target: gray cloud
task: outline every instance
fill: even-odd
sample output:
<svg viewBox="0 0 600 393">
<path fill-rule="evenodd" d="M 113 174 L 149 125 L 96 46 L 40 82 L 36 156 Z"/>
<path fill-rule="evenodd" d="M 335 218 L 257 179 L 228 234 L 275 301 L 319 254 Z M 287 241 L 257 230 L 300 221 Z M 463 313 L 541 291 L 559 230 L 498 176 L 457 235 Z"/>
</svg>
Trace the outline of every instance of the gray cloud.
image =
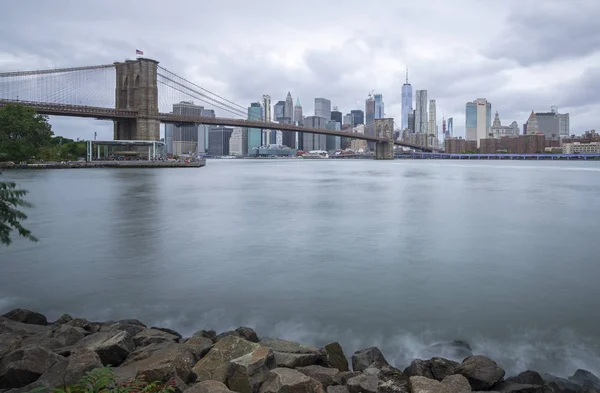
<svg viewBox="0 0 600 393">
<path fill-rule="evenodd" d="M 314 97 L 327 97 L 345 113 L 356 108 L 363 108 L 368 91 L 374 90 L 384 95 L 386 114 L 400 122 L 401 87 L 404 82 L 404 68 L 408 65 L 413 89 L 428 89 L 429 97 L 436 99 L 440 126 L 442 114 L 453 118 L 459 135 L 463 127 L 465 103 L 479 97 L 488 98 L 505 123 L 516 120 L 521 124 L 531 110 L 542 111 L 553 105 L 570 110 L 572 131 L 577 132 L 597 127 L 592 113 L 600 108 L 597 97 L 599 74 L 593 63 L 599 61 L 599 30 L 592 18 L 600 12 L 600 3 L 585 0 L 569 2 L 550 0 L 538 7 L 532 0 L 473 3 L 469 0 L 444 1 L 436 0 L 399 2 L 354 0 L 323 2 L 319 0 L 286 3 L 285 7 L 274 1 L 249 2 L 238 0 L 226 0 L 219 2 L 174 1 L 167 3 L 157 0 L 144 1 L 90 0 L 84 2 L 19 0 L 5 5 L 0 20 L 0 71 L 111 63 L 134 57 L 134 49 L 142 49 L 164 67 L 244 106 L 268 93 L 274 102 L 284 99 L 289 89 L 295 98 L 299 96 L 307 115 L 313 110 Z M 61 118 L 55 121 L 55 132 L 71 137 L 87 137 L 88 130 L 99 130 L 103 139 L 112 137 L 112 123 Z M 538 74 L 560 61 L 564 74 L 556 74 L 541 88 Z"/>
</svg>

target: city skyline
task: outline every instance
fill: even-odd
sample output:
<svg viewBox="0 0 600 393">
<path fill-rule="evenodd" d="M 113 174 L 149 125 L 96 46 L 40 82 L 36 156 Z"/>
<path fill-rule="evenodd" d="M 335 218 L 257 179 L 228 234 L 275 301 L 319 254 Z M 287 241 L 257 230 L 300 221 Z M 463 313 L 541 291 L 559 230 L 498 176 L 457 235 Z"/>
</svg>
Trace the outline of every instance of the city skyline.
<svg viewBox="0 0 600 393">
<path fill-rule="evenodd" d="M 364 7 L 364 18 L 379 21 L 368 29 L 343 23 L 344 17 L 352 14 L 352 1 L 345 7 L 320 5 L 321 13 L 309 24 L 296 20 L 291 12 L 273 17 L 273 2 L 251 5 L 234 1 L 205 8 L 196 3 L 181 0 L 182 7 L 158 11 L 152 4 L 133 2 L 121 5 L 120 15 L 133 15 L 123 20 L 115 16 L 110 1 L 91 1 L 66 7 L 38 3 L 39 11 L 32 15 L 26 2 L 11 2 L 2 9 L 5 19 L 0 31 L 5 38 L 0 45 L 0 70 L 7 71 L 107 63 L 133 56 L 136 48 L 200 85 L 246 107 L 266 93 L 283 100 L 288 90 L 308 103 L 315 97 L 328 97 L 344 114 L 354 109 L 363 109 L 367 93 L 373 89 L 385 97 L 387 116 L 401 122 L 401 92 L 408 66 L 413 89 L 427 89 L 429 97 L 435 97 L 438 111 L 454 118 L 454 136 L 465 136 L 464 103 L 476 97 L 487 97 L 504 118 L 525 123 L 531 110 L 543 111 L 552 105 L 571 115 L 570 131 L 578 134 L 599 127 L 597 118 L 600 102 L 596 97 L 600 74 L 596 65 L 600 57 L 597 47 L 599 33 L 586 26 L 593 26 L 592 16 L 600 10 L 600 5 L 593 2 L 581 2 L 574 7 L 559 1 L 550 1 L 538 9 L 523 6 L 517 1 L 495 2 L 473 7 L 431 1 Z M 88 137 L 98 130 L 101 137 L 111 135 L 111 125 L 91 120 L 52 118 L 55 131 L 66 136 Z M 199 42 L 192 38 L 199 29 L 190 21 L 197 11 L 210 21 L 202 26 L 203 40 Z M 442 27 L 425 31 L 417 28 L 424 10 L 434 9 L 427 24 Z M 390 22 L 401 18 L 406 21 L 406 34 L 399 40 Z M 270 40 L 274 31 L 289 38 L 285 47 L 274 47 Z M 230 19 L 232 3 L 244 20 Z M 531 19 L 561 22 L 546 24 L 532 24 Z M 19 28 L 26 23 L 37 27 L 29 32 Z M 307 4 L 293 4 L 292 9 L 298 11 Z M 514 34 L 526 31 L 521 40 Z M 312 113 L 313 108 L 305 107 L 305 113 Z M 244 40 L 239 40 L 240 31 L 244 31 Z"/>
</svg>

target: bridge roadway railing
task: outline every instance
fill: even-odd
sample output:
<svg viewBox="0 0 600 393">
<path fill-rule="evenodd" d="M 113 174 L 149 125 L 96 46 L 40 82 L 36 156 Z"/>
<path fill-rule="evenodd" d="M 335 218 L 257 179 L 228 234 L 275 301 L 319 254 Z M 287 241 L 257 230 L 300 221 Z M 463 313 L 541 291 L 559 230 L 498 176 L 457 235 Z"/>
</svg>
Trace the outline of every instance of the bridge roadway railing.
<svg viewBox="0 0 600 393">
<path fill-rule="evenodd" d="M 87 106 L 49 103 L 0 99 L 0 106 L 4 106 L 8 104 L 21 104 L 35 109 L 39 114 L 84 117 L 89 117 L 115 119 L 117 118 L 134 119 L 137 117 L 137 111 L 111 108 L 107 108 Z"/>
</svg>

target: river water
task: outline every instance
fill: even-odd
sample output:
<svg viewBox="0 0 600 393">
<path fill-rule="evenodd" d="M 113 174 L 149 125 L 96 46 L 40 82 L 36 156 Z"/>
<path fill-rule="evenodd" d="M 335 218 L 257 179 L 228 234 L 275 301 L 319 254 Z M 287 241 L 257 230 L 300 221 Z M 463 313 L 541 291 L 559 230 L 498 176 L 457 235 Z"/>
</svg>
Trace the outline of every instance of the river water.
<svg viewBox="0 0 600 393">
<path fill-rule="evenodd" d="M 204 327 L 221 331 L 242 325 L 254 327 L 261 336 L 276 336 L 315 345 L 338 339 L 348 353 L 375 344 L 400 368 L 416 357 L 431 357 L 431 344 L 458 339 L 469 341 L 475 353 L 490 355 L 511 373 L 528 368 L 570 376 L 579 366 L 600 374 L 600 202 L 600 162 L 477 162 L 333 160 L 210 160 L 204 169 L 89 169 L 4 172 L 4 176 L 30 191 L 27 226 L 40 240 L 37 244 L 17 239 L 11 247 L 0 249 L 0 313 L 16 307 L 36 309 L 54 319 L 64 312 L 94 320 L 137 318 L 149 324 L 170 327 L 188 335 Z"/>
</svg>

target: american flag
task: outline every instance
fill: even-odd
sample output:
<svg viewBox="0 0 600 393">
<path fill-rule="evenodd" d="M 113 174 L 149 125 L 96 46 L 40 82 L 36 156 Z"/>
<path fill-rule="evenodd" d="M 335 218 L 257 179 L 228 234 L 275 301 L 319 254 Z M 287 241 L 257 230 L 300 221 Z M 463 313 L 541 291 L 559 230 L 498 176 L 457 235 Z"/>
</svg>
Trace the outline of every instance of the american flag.
<svg viewBox="0 0 600 393">
<path fill-rule="evenodd" d="M 136 49 L 136 55 L 143 55 L 143 51 L 142 51 L 138 49 Z"/>
</svg>

